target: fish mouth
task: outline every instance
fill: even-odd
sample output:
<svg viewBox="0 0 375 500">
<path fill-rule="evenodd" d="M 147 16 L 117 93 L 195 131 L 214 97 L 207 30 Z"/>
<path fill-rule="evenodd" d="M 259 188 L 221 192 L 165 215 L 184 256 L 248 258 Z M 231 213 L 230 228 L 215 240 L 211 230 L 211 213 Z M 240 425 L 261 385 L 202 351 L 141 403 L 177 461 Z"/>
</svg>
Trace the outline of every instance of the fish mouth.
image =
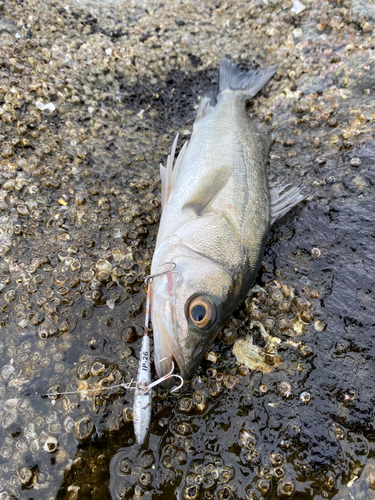
<svg viewBox="0 0 375 500">
<path fill-rule="evenodd" d="M 178 330 L 175 313 L 174 302 L 171 300 L 165 302 L 162 311 L 153 311 L 152 318 L 154 337 L 154 360 L 157 373 L 160 378 L 164 377 L 169 374 L 172 368 L 171 360 L 178 368 L 183 379 L 187 379 L 197 367 L 203 358 L 210 344 L 211 338 L 202 338 L 201 332 L 187 331 L 185 335 Z M 173 387 L 173 377 L 164 384 L 164 386 Z M 181 343 L 178 338 L 183 338 Z"/>
<path fill-rule="evenodd" d="M 166 300 L 161 310 L 153 311 L 152 317 L 154 344 L 154 360 L 157 373 L 160 378 L 164 377 L 171 372 L 172 365 L 171 361 L 175 365 L 177 364 L 183 377 L 186 373 L 185 366 L 185 360 L 177 340 L 177 327 L 175 315 L 175 308 L 173 300 Z M 165 385 L 173 386 L 173 378 Z"/>
</svg>

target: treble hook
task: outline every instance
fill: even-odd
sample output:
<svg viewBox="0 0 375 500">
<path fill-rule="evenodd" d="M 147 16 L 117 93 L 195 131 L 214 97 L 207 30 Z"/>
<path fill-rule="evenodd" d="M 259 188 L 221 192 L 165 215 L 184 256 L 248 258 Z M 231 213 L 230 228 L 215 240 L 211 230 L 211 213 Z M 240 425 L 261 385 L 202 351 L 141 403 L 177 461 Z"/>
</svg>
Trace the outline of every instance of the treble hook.
<svg viewBox="0 0 375 500">
<path fill-rule="evenodd" d="M 180 389 L 183 385 L 184 381 L 182 377 L 180 375 L 173 373 L 175 365 L 172 359 L 166 357 L 162 359 L 155 364 L 159 364 L 163 361 L 168 360 L 172 363 L 172 366 L 170 372 L 152 383 L 146 386 L 144 386 L 140 385 L 139 388 L 144 394 L 154 387 L 160 384 L 169 378 L 174 377 L 179 379 L 180 383 L 177 387 L 173 388 L 170 392 L 175 392 Z"/>
</svg>

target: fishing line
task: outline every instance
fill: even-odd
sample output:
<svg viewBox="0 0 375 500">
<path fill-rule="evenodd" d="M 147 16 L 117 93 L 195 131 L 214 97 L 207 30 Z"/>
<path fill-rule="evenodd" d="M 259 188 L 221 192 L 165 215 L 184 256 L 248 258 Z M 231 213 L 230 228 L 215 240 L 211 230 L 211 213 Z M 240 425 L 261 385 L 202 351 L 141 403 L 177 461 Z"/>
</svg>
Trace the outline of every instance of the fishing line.
<svg viewBox="0 0 375 500">
<path fill-rule="evenodd" d="M 116 388 L 120 388 L 121 387 L 127 390 L 132 389 L 133 391 L 136 387 L 131 385 L 136 383 L 133 379 L 128 383 L 124 383 L 106 387 L 94 389 L 83 389 L 75 391 L 57 392 L 43 394 L 40 396 L 48 396 L 50 397 L 64 395 L 79 394 L 88 392 L 92 392 L 103 391 Z"/>
</svg>

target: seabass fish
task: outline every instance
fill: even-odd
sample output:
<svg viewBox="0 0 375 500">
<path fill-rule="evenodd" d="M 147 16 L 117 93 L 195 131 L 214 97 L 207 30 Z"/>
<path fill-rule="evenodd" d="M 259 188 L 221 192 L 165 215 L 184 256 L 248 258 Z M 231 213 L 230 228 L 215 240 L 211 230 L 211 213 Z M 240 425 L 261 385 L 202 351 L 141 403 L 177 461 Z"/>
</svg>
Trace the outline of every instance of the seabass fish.
<svg viewBox="0 0 375 500">
<path fill-rule="evenodd" d="M 177 140 L 176 136 L 166 167 L 161 166 L 162 194 L 162 213 L 151 272 L 155 276 L 152 282 L 152 300 L 151 313 L 154 336 L 154 355 L 157 371 L 161 377 L 170 369 L 170 362 L 161 360 L 168 358 L 176 360 L 183 378 L 188 377 L 200 362 L 213 340 L 237 305 L 242 301 L 253 284 L 259 269 L 268 233 L 272 223 L 305 197 L 298 188 L 269 188 L 266 166 L 270 141 L 265 139 L 250 120 L 246 111 L 246 102 L 266 84 L 276 71 L 277 65 L 264 70 L 242 71 L 226 57 L 221 62 L 219 74 L 219 86 L 216 98 L 202 98 L 190 141 L 183 146 L 173 167 Z"/>
</svg>

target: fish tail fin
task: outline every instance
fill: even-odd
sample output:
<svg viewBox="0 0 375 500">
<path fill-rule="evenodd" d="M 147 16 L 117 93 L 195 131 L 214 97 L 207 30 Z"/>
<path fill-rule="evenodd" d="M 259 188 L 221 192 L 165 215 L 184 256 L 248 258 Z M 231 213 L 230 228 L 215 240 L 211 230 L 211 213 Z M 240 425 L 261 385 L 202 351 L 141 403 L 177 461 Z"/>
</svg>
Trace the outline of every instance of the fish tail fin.
<svg viewBox="0 0 375 500">
<path fill-rule="evenodd" d="M 241 92 L 245 97 L 252 97 L 256 95 L 272 77 L 278 68 L 277 64 L 265 69 L 258 69 L 247 71 L 243 71 L 228 58 L 223 58 L 221 61 L 219 73 L 219 95 L 228 90 Z"/>
</svg>

